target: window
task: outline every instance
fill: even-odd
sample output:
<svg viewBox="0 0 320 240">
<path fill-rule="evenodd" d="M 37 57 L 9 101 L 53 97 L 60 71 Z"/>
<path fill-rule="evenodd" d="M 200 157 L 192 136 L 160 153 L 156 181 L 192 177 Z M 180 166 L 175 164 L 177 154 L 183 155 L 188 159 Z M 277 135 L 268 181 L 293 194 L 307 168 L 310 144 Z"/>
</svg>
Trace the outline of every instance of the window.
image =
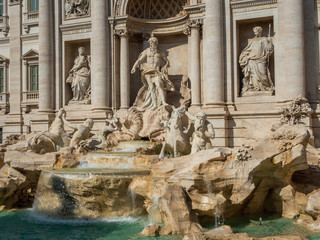
<svg viewBox="0 0 320 240">
<path fill-rule="evenodd" d="M 4 5 L 3 0 L 0 0 L 0 16 L 3 16 L 3 11 Z"/>
<path fill-rule="evenodd" d="M 30 68 L 30 91 L 38 91 L 39 89 L 39 80 L 38 82 L 39 76 L 38 69 L 38 65 L 31 65 Z"/>
<path fill-rule="evenodd" d="M 39 0 L 30 0 L 29 5 L 30 3 L 29 8 L 29 10 L 30 12 L 39 11 Z"/>
</svg>

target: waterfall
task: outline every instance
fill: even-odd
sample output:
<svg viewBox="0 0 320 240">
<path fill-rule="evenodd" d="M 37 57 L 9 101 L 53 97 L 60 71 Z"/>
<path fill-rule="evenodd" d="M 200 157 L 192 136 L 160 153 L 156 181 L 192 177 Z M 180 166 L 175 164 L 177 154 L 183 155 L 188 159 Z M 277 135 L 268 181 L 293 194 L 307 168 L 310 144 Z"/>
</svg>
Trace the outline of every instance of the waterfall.
<svg viewBox="0 0 320 240">
<path fill-rule="evenodd" d="M 207 193 L 209 194 L 212 194 L 213 190 L 212 192 L 212 188 L 211 181 L 208 179 L 203 178 L 205 184 L 207 189 Z"/>
<path fill-rule="evenodd" d="M 159 196 L 157 196 L 153 198 L 153 200 L 150 210 L 148 218 L 150 224 L 154 224 L 156 223 L 155 219 L 157 211 L 159 206 L 158 204 Z"/>
<path fill-rule="evenodd" d="M 127 194 L 131 200 L 132 204 L 132 208 L 131 213 L 132 211 L 131 215 L 134 216 L 135 216 L 136 206 L 136 195 L 133 189 L 128 188 L 127 193 Z"/>
</svg>

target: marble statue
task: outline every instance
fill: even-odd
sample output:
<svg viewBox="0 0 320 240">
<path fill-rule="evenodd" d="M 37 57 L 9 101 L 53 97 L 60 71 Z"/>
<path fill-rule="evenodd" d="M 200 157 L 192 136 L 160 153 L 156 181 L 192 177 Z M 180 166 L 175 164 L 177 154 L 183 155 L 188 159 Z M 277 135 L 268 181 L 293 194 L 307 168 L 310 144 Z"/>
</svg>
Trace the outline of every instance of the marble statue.
<svg viewBox="0 0 320 240">
<path fill-rule="evenodd" d="M 167 136 L 166 140 L 163 144 L 159 157 L 160 159 L 164 158 L 165 153 L 168 152 L 174 157 L 178 157 L 181 155 L 185 155 L 190 153 L 190 142 L 189 144 L 187 133 L 184 132 L 182 119 L 183 115 L 184 117 L 185 109 L 174 109 L 169 120 L 167 121 L 162 121 L 167 130 Z"/>
<path fill-rule="evenodd" d="M 64 108 L 60 109 L 55 119 L 52 123 L 48 131 L 45 131 L 37 134 L 33 137 L 27 142 L 28 148 L 29 149 L 34 152 L 42 154 L 49 152 L 53 152 L 61 150 L 60 149 L 60 148 L 68 146 L 70 139 L 69 135 L 65 132 L 63 118 L 64 117 L 66 113 L 64 109 L 62 109 Z"/>
<path fill-rule="evenodd" d="M 180 102 L 180 106 L 186 108 L 184 109 L 188 109 L 191 103 L 191 90 L 189 86 L 189 77 L 187 75 L 183 75 L 181 83 L 180 91 L 181 97 Z"/>
<path fill-rule="evenodd" d="M 65 119 L 65 116 L 62 117 L 64 124 L 71 128 L 75 130 L 75 131 L 73 134 L 69 147 L 79 148 L 81 142 L 86 140 L 93 136 L 90 132 L 93 126 L 93 121 L 94 120 L 87 118 L 83 124 L 72 124 Z"/>
<path fill-rule="evenodd" d="M 115 115 L 109 114 L 107 119 L 106 120 L 107 126 L 106 126 L 99 131 L 99 133 L 98 137 L 100 141 L 101 145 L 102 144 L 106 141 L 107 134 L 108 135 L 113 132 L 117 130 L 118 130 L 118 125 L 119 121 L 117 117 Z M 100 147 L 102 147 L 102 145 L 97 146 Z"/>
<path fill-rule="evenodd" d="M 272 81 L 270 72 L 269 67 L 269 60 L 274 50 L 274 48 L 270 34 L 270 29 L 268 37 L 262 37 L 262 27 L 258 26 L 253 28 L 255 36 L 245 49 L 242 52 L 239 58 L 239 62 L 242 69 L 244 75 L 243 82 L 242 95 L 244 95 L 248 92 L 267 91 L 274 91 L 274 85 Z"/>
<path fill-rule="evenodd" d="M 66 3 L 66 15 L 67 17 L 71 17 L 75 16 L 77 17 L 87 15 L 89 12 L 89 0 L 67 0 Z"/>
<path fill-rule="evenodd" d="M 142 71 L 141 78 L 143 83 L 143 87 L 139 90 L 136 101 L 134 105 L 141 111 L 158 109 L 162 106 L 167 106 L 166 97 L 166 91 L 175 91 L 173 83 L 169 80 L 168 73 L 168 68 L 170 64 L 166 56 L 158 51 L 158 39 L 152 35 L 148 41 L 151 46 L 142 52 L 132 68 L 131 72 L 133 75 L 138 67 Z M 162 68 L 161 66 L 162 60 L 165 64 Z M 141 101 L 141 107 L 137 102 Z"/>
<path fill-rule="evenodd" d="M 215 137 L 215 134 L 213 126 L 207 119 L 207 116 L 205 112 L 199 112 L 195 117 L 189 113 L 190 112 L 185 111 L 186 116 L 193 122 L 194 131 L 192 135 L 192 141 L 191 154 L 195 153 L 202 150 L 207 150 L 212 148 L 211 140 Z"/>
<path fill-rule="evenodd" d="M 85 53 L 85 48 L 83 47 L 78 48 L 79 56 L 75 58 L 74 65 L 70 71 L 69 70 L 69 75 L 66 81 L 67 83 L 71 84 L 72 91 L 73 93 L 73 97 L 70 103 L 82 103 L 86 104 L 90 103 L 91 98 L 90 75 L 90 62 L 88 57 Z"/>
</svg>

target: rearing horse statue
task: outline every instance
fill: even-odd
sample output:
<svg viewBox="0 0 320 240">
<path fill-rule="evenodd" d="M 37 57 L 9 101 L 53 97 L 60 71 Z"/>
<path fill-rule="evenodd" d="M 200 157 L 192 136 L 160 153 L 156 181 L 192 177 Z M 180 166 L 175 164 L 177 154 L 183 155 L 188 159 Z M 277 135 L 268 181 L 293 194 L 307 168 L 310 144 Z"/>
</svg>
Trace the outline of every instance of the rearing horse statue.
<svg viewBox="0 0 320 240">
<path fill-rule="evenodd" d="M 164 158 L 165 152 L 169 152 L 171 156 L 175 157 L 179 157 L 181 155 L 185 155 L 190 153 L 190 147 L 191 149 L 190 143 L 189 143 L 187 134 L 183 130 L 183 125 L 182 118 L 184 115 L 185 109 L 174 109 L 169 120 L 167 121 L 162 121 L 162 124 L 166 127 L 167 131 L 167 138 L 165 142 L 163 144 L 159 157 L 160 159 Z"/>
</svg>

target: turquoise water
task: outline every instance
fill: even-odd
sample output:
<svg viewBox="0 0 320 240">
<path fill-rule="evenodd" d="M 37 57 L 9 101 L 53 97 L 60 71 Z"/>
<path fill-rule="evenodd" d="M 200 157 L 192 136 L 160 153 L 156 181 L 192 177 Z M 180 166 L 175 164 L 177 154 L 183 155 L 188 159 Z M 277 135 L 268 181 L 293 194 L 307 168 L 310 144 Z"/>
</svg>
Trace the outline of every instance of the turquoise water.
<svg viewBox="0 0 320 240">
<path fill-rule="evenodd" d="M 224 223 L 231 226 L 235 233 L 241 233 L 245 232 L 252 237 L 261 237 L 281 235 L 293 235 L 306 237 L 311 240 L 320 240 L 320 234 L 316 234 L 310 231 L 302 226 L 295 224 L 295 220 L 291 219 L 282 218 L 278 216 L 255 215 L 253 216 L 241 216 L 230 219 Z M 259 224 L 259 218 L 262 217 L 262 225 Z"/>
<path fill-rule="evenodd" d="M 181 240 L 181 237 L 173 236 L 157 238 L 153 237 L 142 237 L 138 235 L 148 223 L 146 218 L 126 218 L 98 221 L 65 220 L 52 220 L 41 217 L 37 215 L 31 210 L 21 210 L 17 211 L 10 211 L 0 212 L 0 240 L 14 240 L 18 239 L 29 240 L 54 240 L 52 239 L 67 240 L 83 239 L 90 240 L 149 240 L 155 239 L 162 240 Z"/>
<path fill-rule="evenodd" d="M 31 210 L 20 210 L 16 211 L 8 211 L 0 212 L 0 239 L 3 240 L 41 240 L 46 239 L 72 240 L 84 239 L 89 240 L 181 240 L 182 236 L 146 237 L 142 237 L 138 235 L 148 223 L 147 218 L 125 218 L 97 221 L 67 220 L 55 220 L 42 217 L 36 214 Z M 261 225 L 259 225 L 259 216 L 241 216 L 230 219 L 224 223 L 231 226 L 236 233 L 245 232 L 252 237 L 260 237 L 280 235 L 294 235 L 305 236 L 310 240 L 320 240 L 320 235 L 316 235 L 303 227 L 294 223 L 295 221 L 291 219 L 280 218 L 276 216 L 262 216 L 263 220 Z"/>
</svg>

